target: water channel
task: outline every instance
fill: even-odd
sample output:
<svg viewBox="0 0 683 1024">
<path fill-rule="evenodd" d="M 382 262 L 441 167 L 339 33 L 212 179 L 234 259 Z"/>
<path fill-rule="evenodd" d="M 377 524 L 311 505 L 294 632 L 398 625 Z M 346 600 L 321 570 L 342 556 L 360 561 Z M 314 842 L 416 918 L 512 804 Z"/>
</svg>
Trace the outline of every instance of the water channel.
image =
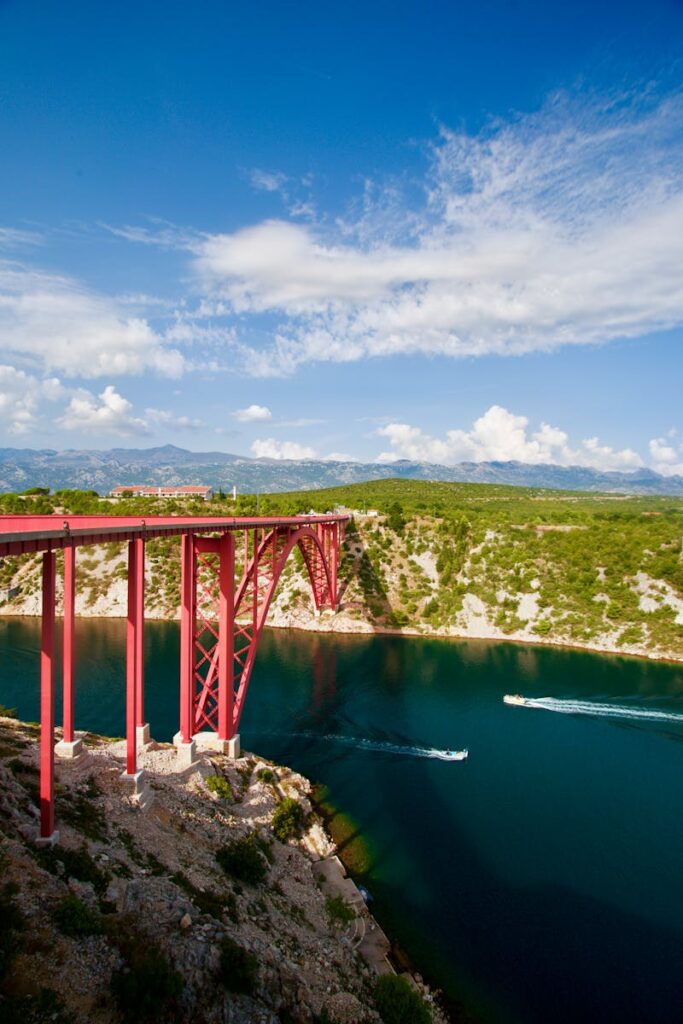
<svg viewBox="0 0 683 1024">
<path fill-rule="evenodd" d="M 390 637 L 317 636 L 289 631 L 268 631 L 263 638 L 241 728 L 243 746 L 298 770 L 326 787 L 327 800 L 341 812 L 350 856 L 374 896 L 377 918 L 427 976 L 486 1024 L 538 1024 L 586 1021 L 668 1021 L 677 1018 L 683 1003 L 683 793 L 683 666 L 542 647 Z M 77 727 L 115 735 L 124 733 L 124 622 L 115 620 L 78 621 Z M 0 701 L 28 720 L 38 718 L 38 620 L 0 618 Z M 146 635 L 147 714 L 155 739 L 168 740 L 177 728 L 178 626 L 174 623 L 149 623 Z M 535 698 L 535 707 L 503 705 L 502 694 L 516 692 Z M 469 759 L 451 763 L 433 755 L 439 750 L 469 748 Z"/>
</svg>

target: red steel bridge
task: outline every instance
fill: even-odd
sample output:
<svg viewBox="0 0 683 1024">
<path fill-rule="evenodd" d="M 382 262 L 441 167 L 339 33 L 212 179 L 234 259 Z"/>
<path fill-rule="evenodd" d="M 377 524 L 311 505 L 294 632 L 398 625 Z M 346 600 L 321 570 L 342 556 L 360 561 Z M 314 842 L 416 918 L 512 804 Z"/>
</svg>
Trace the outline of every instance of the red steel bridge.
<svg viewBox="0 0 683 1024">
<path fill-rule="evenodd" d="M 56 842 L 54 816 L 54 757 L 80 757 L 83 742 L 76 738 L 74 721 L 76 554 L 78 547 L 115 542 L 127 542 L 128 592 L 126 647 L 126 770 L 123 776 L 137 797 L 143 792 L 137 762 L 138 748 L 150 739 L 144 711 L 144 630 L 145 544 L 148 539 L 179 536 L 181 545 L 180 666 L 179 732 L 174 739 L 180 765 L 193 763 L 197 744 L 239 757 L 239 725 L 263 627 L 284 565 L 295 546 L 301 552 L 310 582 L 316 610 L 338 607 L 337 573 L 340 548 L 348 516 L 331 514 L 289 517 L 251 518 L 149 517 L 28 515 L 0 516 L 0 558 L 34 552 L 42 554 L 42 620 L 40 670 L 40 842 Z M 57 573 L 56 551 L 63 550 L 63 739 L 55 745 L 54 687 Z M 240 552 L 241 572 L 236 575 L 236 551 Z"/>
</svg>

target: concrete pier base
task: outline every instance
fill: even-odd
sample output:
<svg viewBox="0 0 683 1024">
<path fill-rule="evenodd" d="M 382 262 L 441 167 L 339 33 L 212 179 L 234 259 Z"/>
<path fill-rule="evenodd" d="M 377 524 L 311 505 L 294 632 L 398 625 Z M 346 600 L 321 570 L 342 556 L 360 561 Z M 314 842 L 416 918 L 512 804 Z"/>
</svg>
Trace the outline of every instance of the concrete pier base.
<svg viewBox="0 0 683 1024">
<path fill-rule="evenodd" d="M 216 732 L 205 731 L 194 734 L 193 739 L 200 751 L 206 750 L 223 754 L 233 759 L 240 758 L 240 736 L 237 734 L 229 740 L 221 740 Z"/>
<path fill-rule="evenodd" d="M 62 740 L 56 743 L 54 748 L 56 756 L 64 760 L 76 760 L 84 756 L 86 752 L 82 739 L 79 738 L 72 741 L 66 741 Z"/>
<path fill-rule="evenodd" d="M 193 740 L 188 743 L 183 742 L 182 734 L 179 732 L 173 736 L 173 743 L 176 748 L 178 766 L 182 769 L 189 767 L 196 762 L 198 758 L 196 744 Z"/>
<path fill-rule="evenodd" d="M 59 842 L 59 831 L 55 829 L 50 836 L 44 837 L 39 834 L 35 837 L 35 845 L 41 847 L 52 847 Z"/>
<path fill-rule="evenodd" d="M 148 723 L 136 727 L 136 741 L 138 747 L 146 745 L 151 742 L 150 731 L 150 727 Z"/>
<path fill-rule="evenodd" d="M 128 797 L 141 809 L 145 809 L 150 806 L 153 801 L 153 794 L 147 783 L 145 770 L 139 770 L 137 773 L 130 774 L 123 772 L 120 777 L 122 786 Z"/>
</svg>

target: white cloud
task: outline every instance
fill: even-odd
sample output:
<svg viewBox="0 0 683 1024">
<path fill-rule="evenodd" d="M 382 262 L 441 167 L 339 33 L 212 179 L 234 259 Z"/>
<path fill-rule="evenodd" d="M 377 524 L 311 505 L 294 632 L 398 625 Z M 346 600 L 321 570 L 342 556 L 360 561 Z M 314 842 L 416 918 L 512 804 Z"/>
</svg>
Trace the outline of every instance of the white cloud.
<svg viewBox="0 0 683 1024">
<path fill-rule="evenodd" d="M 42 235 L 35 232 L 0 226 L 0 248 L 6 248 L 10 249 L 28 245 L 37 245 L 42 243 L 43 239 Z"/>
<path fill-rule="evenodd" d="M 67 429 L 81 430 L 93 433 L 110 433 L 124 436 L 149 434 L 149 430 L 145 421 L 134 416 L 132 404 L 117 392 L 112 385 L 108 385 L 97 397 L 83 389 L 79 389 L 58 421 L 59 425 Z"/>
<path fill-rule="evenodd" d="M 131 316 L 116 300 L 91 292 L 72 279 L 25 268 L 14 264 L 0 262 L 0 351 L 14 360 L 22 360 L 46 372 L 60 372 L 67 376 L 93 378 L 106 375 L 139 374 L 148 369 L 169 377 L 179 377 L 185 369 L 184 358 L 177 349 L 168 347 L 163 336 L 156 332 L 144 318 Z"/>
<path fill-rule="evenodd" d="M 269 421 L 272 417 L 272 413 L 267 407 L 256 404 L 252 404 L 244 409 L 237 410 L 231 414 L 238 421 L 244 423 Z"/>
<path fill-rule="evenodd" d="M 540 112 L 493 124 L 476 136 L 444 130 L 433 149 L 420 210 L 394 192 L 390 203 L 374 203 L 370 188 L 356 217 L 318 228 L 272 219 L 231 234 L 207 236 L 200 242 L 194 264 L 206 296 L 241 314 L 274 313 L 280 323 L 273 345 L 255 352 L 244 349 L 245 370 L 256 375 L 290 373 L 301 363 L 319 360 L 347 361 L 403 353 L 439 354 L 455 357 L 521 353 L 642 334 L 683 323 L 683 100 L 683 94 L 654 100 L 652 90 L 635 95 L 572 101 L 555 95 Z"/>
<path fill-rule="evenodd" d="M 318 456 L 313 448 L 290 441 L 279 442 L 272 438 L 253 441 L 251 451 L 256 458 L 265 458 L 279 460 L 292 460 L 313 459 Z"/>
<path fill-rule="evenodd" d="M 148 421 L 153 423 L 171 427 L 172 428 L 186 430 L 197 430 L 207 426 L 203 420 L 182 415 L 178 415 L 174 412 L 153 408 L 145 408 L 145 416 Z"/>
<path fill-rule="evenodd" d="M 38 422 L 40 411 L 45 401 L 54 401 L 60 397 L 63 392 L 60 382 L 54 378 L 40 380 L 9 365 L 0 365 L 0 423 L 10 434 L 20 435 L 32 429 Z"/>
<path fill-rule="evenodd" d="M 323 461 L 342 462 L 357 462 L 358 460 L 352 456 L 346 453 L 336 452 L 332 452 L 322 457 Z"/>
<path fill-rule="evenodd" d="M 253 169 L 250 174 L 250 180 L 253 187 L 258 190 L 270 192 L 280 192 L 287 181 L 287 176 L 281 172 L 272 172 L 259 169 Z"/>
<path fill-rule="evenodd" d="M 649 443 L 649 448 L 652 461 L 652 468 L 663 475 L 667 476 L 674 475 L 683 475 L 683 443 L 676 444 L 674 440 L 677 433 L 675 430 L 669 432 L 667 438 L 660 438 L 652 439 Z"/>
<path fill-rule="evenodd" d="M 529 432 L 529 421 L 525 416 L 517 415 L 498 405 L 493 405 L 475 421 L 469 430 L 457 429 L 449 430 L 444 438 L 438 438 L 423 432 L 420 428 L 401 423 L 392 423 L 378 429 L 377 434 L 389 439 L 391 450 L 382 452 L 376 459 L 380 462 L 390 462 L 400 458 L 449 465 L 464 461 L 516 461 L 532 464 L 551 463 L 561 465 L 582 465 L 604 471 L 611 470 L 629 471 L 641 467 L 644 460 L 630 448 L 618 450 L 599 444 L 597 438 L 586 439 L 577 447 L 571 447 L 566 432 L 544 423 L 537 431 Z"/>
</svg>

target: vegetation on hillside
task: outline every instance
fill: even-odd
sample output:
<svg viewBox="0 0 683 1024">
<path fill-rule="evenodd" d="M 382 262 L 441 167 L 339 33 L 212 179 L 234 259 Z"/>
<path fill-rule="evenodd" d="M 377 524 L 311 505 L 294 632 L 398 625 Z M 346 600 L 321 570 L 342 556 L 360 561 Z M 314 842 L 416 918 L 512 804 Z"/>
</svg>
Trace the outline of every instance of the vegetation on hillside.
<svg viewBox="0 0 683 1024">
<path fill-rule="evenodd" d="M 341 507 L 352 510 L 341 566 L 342 605 L 350 617 L 378 628 L 414 628 L 426 632 L 472 634 L 473 621 L 480 633 L 551 640 L 683 656 L 683 500 L 670 497 L 635 497 L 502 486 L 411 481 L 395 479 L 321 490 L 236 498 L 218 494 L 210 503 L 137 498 L 114 503 L 84 491 L 0 496 L 0 509 L 5 512 L 101 513 L 146 516 L 179 512 L 207 516 L 322 512 Z M 178 540 L 160 539 L 148 542 L 148 605 L 170 615 L 178 607 L 180 572 Z M 79 576 L 93 606 L 126 572 L 124 549 L 114 544 L 79 555 Z M 39 587 L 37 560 L 28 557 L 0 562 L 0 597 L 11 603 L 6 590 L 20 584 L 24 596 Z M 285 611 L 305 611 L 310 600 L 300 558 L 287 566 L 279 605 Z"/>
</svg>

